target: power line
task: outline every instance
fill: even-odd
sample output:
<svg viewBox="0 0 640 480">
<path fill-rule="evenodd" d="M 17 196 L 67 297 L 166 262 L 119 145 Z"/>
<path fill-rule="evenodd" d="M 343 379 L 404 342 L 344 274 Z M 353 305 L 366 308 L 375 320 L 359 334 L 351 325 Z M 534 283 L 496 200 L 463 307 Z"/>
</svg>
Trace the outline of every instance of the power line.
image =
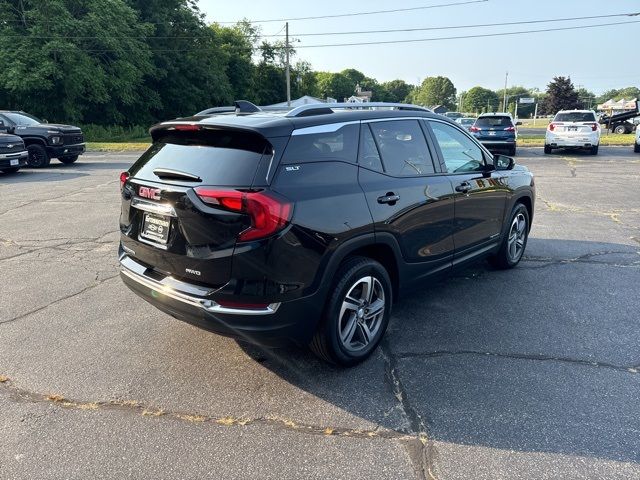
<svg viewBox="0 0 640 480">
<path fill-rule="evenodd" d="M 617 17 L 630 17 L 640 15 L 640 12 L 625 13 L 604 15 L 577 17 L 572 17 L 553 19 L 548 19 L 508 22 L 463 25 L 432 27 L 409 28 L 395 29 L 336 32 L 304 33 L 298 34 L 295 37 L 335 35 L 345 35 L 383 33 L 392 33 L 451 29 L 474 28 L 517 25 L 558 22 L 584 20 L 599 19 Z M 263 35 L 260 37 L 277 37 L 282 35 L 275 34 L 273 35 Z"/>
<path fill-rule="evenodd" d="M 270 23 L 277 22 L 298 21 L 309 20 L 326 19 L 357 16 L 382 14 L 385 13 L 395 13 L 430 9 L 464 5 L 488 2 L 490 0 L 469 0 L 467 1 L 432 5 L 426 6 L 396 9 L 351 13 L 304 17 L 258 20 L 248 20 L 249 23 Z M 215 22 L 222 24 L 233 24 L 240 23 L 240 21 L 235 22 Z"/>
<path fill-rule="evenodd" d="M 566 27 L 510 32 L 479 34 L 459 36 L 437 37 L 418 39 L 410 39 L 382 41 L 359 42 L 328 44 L 304 45 L 296 46 L 296 49 L 309 48 L 340 47 L 351 46 L 377 45 L 384 44 L 397 44 L 419 42 L 479 38 L 505 36 L 510 36 L 523 34 L 573 30 L 587 28 L 592 28 L 608 26 L 640 23 L 640 19 L 635 21 L 620 22 L 586 25 Z"/>
</svg>

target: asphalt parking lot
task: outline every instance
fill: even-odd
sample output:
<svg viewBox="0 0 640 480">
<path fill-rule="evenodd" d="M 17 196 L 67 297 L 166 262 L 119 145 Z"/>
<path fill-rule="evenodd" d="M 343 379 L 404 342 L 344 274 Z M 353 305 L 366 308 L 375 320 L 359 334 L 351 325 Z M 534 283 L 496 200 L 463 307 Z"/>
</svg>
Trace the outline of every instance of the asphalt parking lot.
<svg viewBox="0 0 640 480">
<path fill-rule="evenodd" d="M 629 148 L 602 147 L 597 157 L 571 151 L 544 157 L 541 149 L 520 149 L 517 159 L 535 172 L 538 194 L 534 225 L 524 261 L 513 271 L 495 271 L 483 262 L 396 305 L 384 346 L 362 366 L 347 370 L 333 368 L 298 350 L 263 350 L 210 334 L 171 318 L 138 299 L 121 284 L 117 268 L 118 173 L 135 161 L 136 154 L 89 153 L 69 167 L 53 161 L 50 168 L 0 176 L 0 478 L 224 478 L 421 479 L 640 478 L 640 157 Z"/>
</svg>

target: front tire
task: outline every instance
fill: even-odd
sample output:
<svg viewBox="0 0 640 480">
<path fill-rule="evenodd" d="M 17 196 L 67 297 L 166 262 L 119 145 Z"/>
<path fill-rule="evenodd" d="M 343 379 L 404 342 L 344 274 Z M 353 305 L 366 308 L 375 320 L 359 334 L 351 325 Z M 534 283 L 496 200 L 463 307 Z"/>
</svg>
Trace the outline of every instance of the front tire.
<svg viewBox="0 0 640 480">
<path fill-rule="evenodd" d="M 386 330 L 389 320 L 392 301 L 392 289 L 389 274 L 381 264 L 369 258 L 363 257 L 350 257 L 342 264 L 337 273 L 319 326 L 310 344 L 311 350 L 319 357 L 328 362 L 347 367 L 358 364 L 371 355 L 380 342 Z"/>
<path fill-rule="evenodd" d="M 514 268 L 521 260 L 527 245 L 530 223 L 528 210 L 523 204 L 517 203 L 513 209 L 510 217 L 508 230 L 506 235 L 497 254 L 490 259 L 494 266 L 501 269 L 507 269 Z"/>
<path fill-rule="evenodd" d="M 628 133 L 625 125 L 619 125 L 614 128 L 614 133 L 619 134 L 624 134 Z"/>
<path fill-rule="evenodd" d="M 70 156 L 60 157 L 58 160 L 64 164 L 71 164 L 77 161 L 79 157 L 78 155 L 73 155 L 75 156 Z"/>
<path fill-rule="evenodd" d="M 50 158 L 44 146 L 39 144 L 32 144 L 27 147 L 28 155 L 28 159 L 27 161 L 28 165 L 34 168 L 43 168 L 48 166 L 50 162 Z"/>
<path fill-rule="evenodd" d="M 6 174 L 10 174 L 18 172 L 20 169 L 20 167 L 9 167 L 11 168 L 6 168 L 2 169 L 2 172 Z"/>
</svg>

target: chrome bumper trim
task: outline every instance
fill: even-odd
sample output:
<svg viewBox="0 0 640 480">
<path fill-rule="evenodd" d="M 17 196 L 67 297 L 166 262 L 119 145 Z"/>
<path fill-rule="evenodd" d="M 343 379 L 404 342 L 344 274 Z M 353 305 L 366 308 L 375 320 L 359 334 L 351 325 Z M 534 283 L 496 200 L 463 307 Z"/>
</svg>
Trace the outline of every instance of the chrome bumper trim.
<svg viewBox="0 0 640 480">
<path fill-rule="evenodd" d="M 127 256 L 123 255 L 120 260 L 121 269 L 121 273 L 137 283 L 151 289 L 157 293 L 204 310 L 208 312 L 233 315 L 251 315 L 256 316 L 269 315 L 275 313 L 279 307 L 281 303 L 273 303 L 262 309 L 240 309 L 224 307 L 212 300 L 190 295 L 177 290 L 171 286 L 155 280 L 147 276 L 140 270 L 144 270 L 144 267 L 138 264 Z M 210 291 L 191 284 L 190 289 L 205 293 Z M 187 284 L 167 276 L 166 280 L 174 284 Z M 124 265 L 125 262 L 134 265 L 130 268 Z"/>
<path fill-rule="evenodd" d="M 134 197 L 131 202 L 131 206 L 139 210 L 166 216 L 177 217 L 174 207 L 172 205 L 147 201 L 137 197 Z"/>
<path fill-rule="evenodd" d="M 28 156 L 28 152 L 25 150 L 26 151 L 8 153 L 6 154 L 0 154 L 0 159 L 12 159 L 25 157 L 26 159 Z"/>
</svg>

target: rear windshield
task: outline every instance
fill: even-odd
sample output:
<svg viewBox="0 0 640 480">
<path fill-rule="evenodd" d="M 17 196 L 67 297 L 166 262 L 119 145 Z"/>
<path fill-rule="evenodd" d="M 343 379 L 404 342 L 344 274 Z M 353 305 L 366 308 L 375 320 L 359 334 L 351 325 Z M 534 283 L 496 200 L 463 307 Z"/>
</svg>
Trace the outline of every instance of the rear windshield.
<svg viewBox="0 0 640 480">
<path fill-rule="evenodd" d="M 477 127 L 485 128 L 500 127 L 508 127 L 513 126 L 512 122 L 510 118 L 506 116 L 485 116 L 477 119 L 475 123 Z"/>
<path fill-rule="evenodd" d="M 557 122 L 595 122 L 596 120 L 593 112 L 569 112 L 567 113 L 558 113 L 553 121 Z"/>
<path fill-rule="evenodd" d="M 183 183 L 190 184 L 194 182 L 172 178 L 168 180 L 155 175 L 154 170 L 161 168 L 185 173 L 201 178 L 200 185 L 233 186 L 251 186 L 263 155 L 271 155 L 272 149 L 269 143 L 259 135 L 251 133 L 228 131 L 210 131 L 208 132 L 178 132 L 156 135 L 156 140 L 153 144 L 131 168 L 130 173 L 136 178 L 158 182 Z"/>
</svg>

